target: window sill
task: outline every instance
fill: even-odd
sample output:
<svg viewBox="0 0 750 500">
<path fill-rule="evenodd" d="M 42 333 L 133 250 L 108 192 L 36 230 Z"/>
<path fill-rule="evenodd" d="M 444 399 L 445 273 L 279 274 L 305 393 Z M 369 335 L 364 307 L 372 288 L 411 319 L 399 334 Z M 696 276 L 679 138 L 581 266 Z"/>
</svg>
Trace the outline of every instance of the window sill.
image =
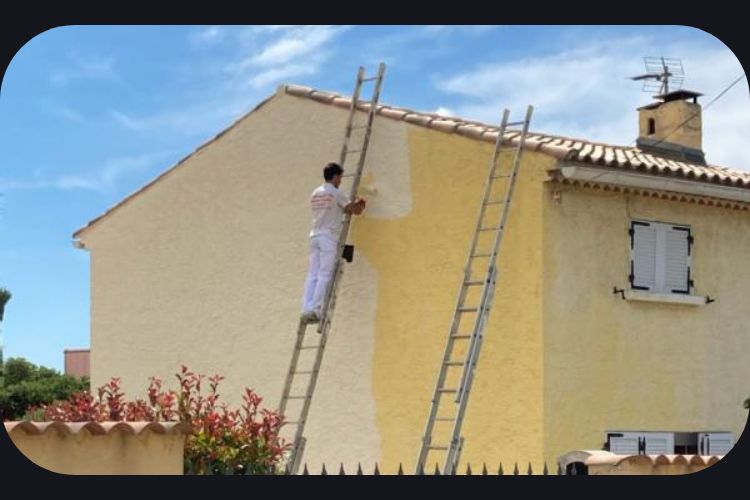
<svg viewBox="0 0 750 500">
<path fill-rule="evenodd" d="M 679 304 L 697 306 L 705 305 L 708 299 L 704 296 L 681 294 L 667 294 L 636 290 L 624 290 L 624 299 L 631 301 L 641 301 Z"/>
</svg>

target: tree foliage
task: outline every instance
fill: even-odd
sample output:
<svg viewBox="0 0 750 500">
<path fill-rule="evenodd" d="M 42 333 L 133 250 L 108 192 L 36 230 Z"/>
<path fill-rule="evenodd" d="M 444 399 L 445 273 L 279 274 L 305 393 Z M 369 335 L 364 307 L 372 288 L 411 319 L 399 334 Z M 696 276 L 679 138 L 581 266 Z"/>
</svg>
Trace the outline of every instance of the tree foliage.
<svg viewBox="0 0 750 500">
<path fill-rule="evenodd" d="M 22 358 L 9 358 L 4 365 L 4 384 L 0 389 L 0 414 L 3 420 L 17 420 L 23 418 L 28 408 L 52 403 L 56 401 L 67 399 L 76 392 L 89 390 L 89 382 L 87 376 L 81 379 L 71 376 L 61 374 L 56 370 L 34 364 Z"/>
</svg>

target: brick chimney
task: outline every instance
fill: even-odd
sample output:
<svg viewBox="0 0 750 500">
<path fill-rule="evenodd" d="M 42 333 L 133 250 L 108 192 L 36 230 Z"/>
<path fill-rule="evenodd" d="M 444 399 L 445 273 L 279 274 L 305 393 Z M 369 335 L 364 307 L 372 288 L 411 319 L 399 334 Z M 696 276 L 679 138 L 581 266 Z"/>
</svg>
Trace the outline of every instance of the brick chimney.
<svg viewBox="0 0 750 500">
<path fill-rule="evenodd" d="M 639 108 L 639 134 L 636 144 L 643 151 L 661 156 L 693 163 L 705 164 L 705 157 L 702 147 L 702 125 L 701 108 L 696 99 L 703 94 L 685 90 L 678 90 L 654 97 L 659 101 Z"/>
</svg>

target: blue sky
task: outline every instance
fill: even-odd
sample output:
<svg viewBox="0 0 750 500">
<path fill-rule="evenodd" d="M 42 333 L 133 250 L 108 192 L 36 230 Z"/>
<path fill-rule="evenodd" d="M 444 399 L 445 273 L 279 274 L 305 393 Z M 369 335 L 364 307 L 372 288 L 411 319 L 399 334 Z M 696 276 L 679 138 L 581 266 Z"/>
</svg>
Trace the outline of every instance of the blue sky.
<svg viewBox="0 0 750 500">
<path fill-rule="evenodd" d="M 682 58 L 687 76 L 683 87 L 703 92 L 705 104 L 744 72 L 737 58 L 720 40 L 701 30 L 689 27 L 523 26 L 255 26 L 77 26 L 52 29 L 35 37 L 18 52 L 5 73 L 0 94 L 0 284 L 13 292 L 2 327 L 6 357 L 19 356 L 62 370 L 64 349 L 89 346 L 89 256 L 71 245 L 73 232 L 178 161 L 271 93 L 282 83 L 295 83 L 350 94 L 357 66 L 386 62 L 388 68 L 381 101 L 399 106 L 496 122 L 503 106 L 519 111 L 530 103 L 536 106 L 533 130 L 619 144 L 632 144 L 638 131 L 635 108 L 651 100 L 629 76 L 643 72 L 643 55 Z M 711 163 L 750 171 L 746 142 L 750 126 L 748 86 L 745 78 L 704 112 L 704 148 Z"/>
</svg>

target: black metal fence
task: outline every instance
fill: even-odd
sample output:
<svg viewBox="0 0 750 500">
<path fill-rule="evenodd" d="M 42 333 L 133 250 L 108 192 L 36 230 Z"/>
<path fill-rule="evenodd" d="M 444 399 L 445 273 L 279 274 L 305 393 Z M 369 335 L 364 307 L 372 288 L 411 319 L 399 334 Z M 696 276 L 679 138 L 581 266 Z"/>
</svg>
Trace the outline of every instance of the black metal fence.
<svg viewBox="0 0 750 500">
<path fill-rule="evenodd" d="M 506 471 L 500 462 L 497 468 L 489 468 L 485 462 L 480 467 L 467 464 L 461 475 L 571 475 L 584 474 L 588 472 L 575 467 L 564 468 L 558 463 L 555 471 L 551 472 L 546 462 L 541 471 L 534 471 L 530 462 L 525 469 L 519 468 L 518 463 L 514 463 L 512 470 Z M 335 467 L 331 473 L 324 463 L 319 472 L 312 470 L 306 463 L 297 475 L 312 475 L 316 474 L 323 475 L 383 475 L 377 462 L 367 473 L 359 463 L 355 470 L 346 471 L 342 462 L 336 471 Z M 420 471 L 416 474 L 405 472 L 403 464 L 399 464 L 397 475 L 444 475 L 437 464 L 427 471 Z M 248 470 L 243 471 L 239 470 L 235 471 L 225 470 L 208 472 L 212 475 L 258 475 L 258 472 L 253 473 Z M 264 475 L 290 475 L 290 470 L 269 470 L 260 474 Z M 195 471 L 186 469 L 185 475 L 196 475 Z M 452 475 L 457 475 L 455 471 Z"/>
<path fill-rule="evenodd" d="M 551 475 L 546 461 L 541 471 L 535 473 L 530 462 L 524 472 L 519 469 L 518 462 L 514 464 L 512 471 L 506 472 L 501 462 L 496 469 L 489 469 L 484 462 L 481 467 L 475 466 L 474 468 L 468 463 L 462 475 L 532 475 L 536 474 L 547 475 Z M 377 462 L 370 473 L 365 472 L 359 463 L 356 470 L 357 471 L 347 472 L 341 463 L 337 472 L 329 472 L 324 463 L 319 473 L 319 475 L 381 475 Z M 415 475 L 443 475 L 438 465 L 436 463 L 434 469 L 430 469 L 426 471 L 420 471 Z M 302 471 L 298 474 L 305 475 L 309 475 L 314 474 L 305 463 Z M 399 464 L 397 475 L 413 475 L 404 471 L 403 464 Z M 551 473 L 557 475 L 565 475 L 565 472 L 561 466 L 557 464 L 556 472 Z M 287 470 L 284 474 L 288 474 Z"/>
</svg>

